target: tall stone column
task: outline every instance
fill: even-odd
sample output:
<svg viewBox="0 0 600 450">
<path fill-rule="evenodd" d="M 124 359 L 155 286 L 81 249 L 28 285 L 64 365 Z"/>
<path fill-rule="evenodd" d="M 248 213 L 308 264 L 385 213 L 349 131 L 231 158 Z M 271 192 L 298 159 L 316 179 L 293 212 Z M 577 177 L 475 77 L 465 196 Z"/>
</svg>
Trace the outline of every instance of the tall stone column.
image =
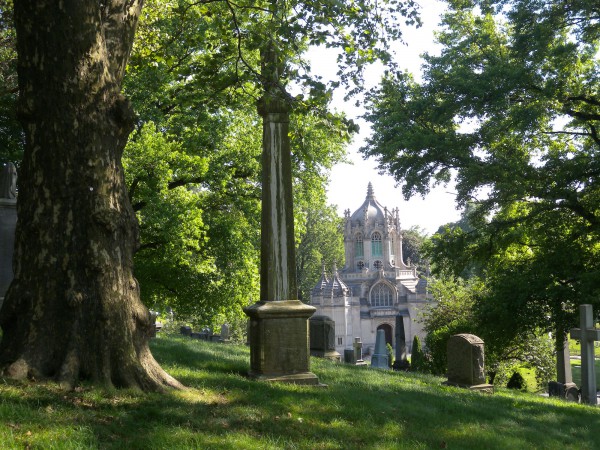
<svg viewBox="0 0 600 450">
<path fill-rule="evenodd" d="M 249 336 L 251 355 L 249 376 L 260 380 L 286 382 L 301 384 L 319 384 L 317 376 L 310 372 L 309 333 L 309 319 L 316 309 L 298 300 L 296 278 L 291 159 L 289 136 L 289 103 L 285 92 L 279 82 L 283 67 L 272 42 L 262 53 L 262 72 L 265 93 L 258 103 L 258 112 L 263 118 L 262 189 L 261 254 L 260 301 L 243 310 L 250 317 Z"/>
<path fill-rule="evenodd" d="M 15 238 L 15 233 L 17 218 L 17 209 L 16 211 L 17 197 L 16 187 L 17 175 L 16 168 L 12 163 L 8 163 L 1 169 L 0 176 L 0 309 L 3 305 L 4 297 L 13 278 L 13 267 L 12 263 Z"/>
</svg>

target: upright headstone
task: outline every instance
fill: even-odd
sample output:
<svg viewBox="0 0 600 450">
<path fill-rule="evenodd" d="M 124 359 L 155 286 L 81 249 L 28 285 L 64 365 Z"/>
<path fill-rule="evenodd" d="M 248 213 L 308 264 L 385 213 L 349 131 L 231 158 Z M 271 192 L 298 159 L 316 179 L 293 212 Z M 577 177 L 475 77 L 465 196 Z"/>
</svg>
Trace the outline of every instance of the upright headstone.
<svg viewBox="0 0 600 450">
<path fill-rule="evenodd" d="M 371 367 L 389 369 L 389 358 L 387 350 L 385 335 L 385 331 L 381 329 L 377 331 L 375 349 L 373 356 L 371 358 Z"/>
<path fill-rule="evenodd" d="M 12 263 L 17 217 L 16 202 L 17 204 L 17 192 L 16 188 L 17 178 L 17 172 L 14 164 L 8 163 L 1 168 L 0 175 L 0 309 L 2 306 L 5 294 L 13 278 L 13 267 Z"/>
<path fill-rule="evenodd" d="M 447 348 L 448 380 L 445 384 L 463 387 L 474 390 L 478 390 L 486 392 L 493 392 L 493 386 L 490 384 L 486 384 L 485 374 L 484 353 L 484 342 L 477 336 L 470 334 L 458 334 L 450 337 L 448 341 Z"/>
<path fill-rule="evenodd" d="M 258 103 L 258 112 L 263 118 L 261 243 L 260 301 L 244 310 L 251 320 L 250 331 L 250 377 L 260 380 L 319 385 L 317 375 L 310 372 L 309 335 L 308 319 L 317 309 L 298 300 L 296 277 L 291 158 L 289 134 L 289 116 L 290 108 L 289 97 L 285 92 L 282 81 L 285 64 L 273 41 L 268 41 L 261 50 L 261 76 L 264 92 Z"/>
<path fill-rule="evenodd" d="M 550 381 L 548 385 L 548 392 L 550 397 L 559 397 L 569 401 L 578 402 L 579 400 L 579 391 L 576 385 L 572 380 L 572 372 L 570 362 L 570 358 L 569 343 L 566 335 L 565 337 L 562 332 L 557 332 L 557 381 Z"/>
<path fill-rule="evenodd" d="M 393 365 L 393 369 L 399 371 L 404 371 L 409 370 L 410 366 L 407 357 L 404 322 L 404 319 L 402 315 L 397 315 L 396 318 L 395 341 L 396 343 L 395 356 L 395 360 Z"/>
<path fill-rule="evenodd" d="M 356 360 L 355 353 L 354 349 L 350 348 L 346 348 L 348 349 L 344 349 L 344 363 L 354 365 L 356 364 Z"/>
<path fill-rule="evenodd" d="M 320 315 L 311 317 L 309 321 L 310 331 L 310 354 L 313 356 L 320 357 L 336 361 L 341 361 L 341 355 L 335 350 L 335 322 L 327 316 Z"/>
<path fill-rule="evenodd" d="M 192 332 L 192 328 L 188 326 L 181 326 L 180 329 L 180 334 L 186 336 L 191 336 Z"/>
<path fill-rule="evenodd" d="M 579 340 L 581 345 L 581 402 L 594 405 L 597 404 L 596 375 L 595 370 L 595 354 L 594 341 L 600 341 L 600 330 L 595 329 L 593 311 L 592 305 L 588 304 L 579 305 L 580 315 L 580 328 L 575 328 L 570 331 L 571 338 Z"/>
<path fill-rule="evenodd" d="M 220 339 L 220 341 L 225 343 L 230 341 L 230 329 L 229 324 L 225 323 L 221 326 Z"/>
</svg>

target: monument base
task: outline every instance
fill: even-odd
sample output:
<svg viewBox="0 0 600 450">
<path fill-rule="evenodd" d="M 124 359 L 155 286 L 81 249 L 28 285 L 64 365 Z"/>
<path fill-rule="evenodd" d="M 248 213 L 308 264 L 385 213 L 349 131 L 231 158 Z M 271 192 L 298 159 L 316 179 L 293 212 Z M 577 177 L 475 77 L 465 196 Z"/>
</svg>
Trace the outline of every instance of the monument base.
<svg viewBox="0 0 600 450">
<path fill-rule="evenodd" d="M 484 393 L 493 394 L 493 389 L 494 389 L 492 384 L 486 384 L 472 385 L 464 384 L 448 381 L 442 383 L 445 385 L 459 387 L 471 390 L 483 392 Z"/>
<path fill-rule="evenodd" d="M 251 355 L 249 376 L 260 381 L 278 382 L 308 385 L 320 385 L 318 377 L 310 371 L 309 337 L 308 320 L 316 309 L 297 300 L 282 300 L 278 301 L 259 302 L 243 310 L 250 317 L 249 334 L 249 342 Z"/>
<path fill-rule="evenodd" d="M 342 361 L 342 357 L 340 353 L 336 351 L 319 351 L 311 350 L 310 353 L 311 356 L 318 357 L 331 360 L 332 361 L 336 362 L 340 362 Z"/>
</svg>

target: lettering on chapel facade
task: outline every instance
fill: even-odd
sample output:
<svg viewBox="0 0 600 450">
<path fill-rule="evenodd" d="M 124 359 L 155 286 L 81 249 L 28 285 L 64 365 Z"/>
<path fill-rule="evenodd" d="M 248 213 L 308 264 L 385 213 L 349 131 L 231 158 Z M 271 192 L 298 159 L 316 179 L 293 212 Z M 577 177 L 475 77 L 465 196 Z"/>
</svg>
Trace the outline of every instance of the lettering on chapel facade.
<svg viewBox="0 0 600 450">
<path fill-rule="evenodd" d="M 349 209 L 345 211 L 344 243 L 346 264 L 340 271 L 334 266 L 329 276 L 324 268 L 320 279 L 311 293 L 311 304 L 317 308 L 316 315 L 325 315 L 335 320 L 336 350 L 343 354 L 344 349 L 351 348 L 355 337 L 360 337 L 366 349 L 374 347 L 377 330 L 384 329 L 387 343 L 392 344 L 397 316 L 402 316 L 406 334 L 406 341 L 409 347 L 415 334 L 423 336 L 422 325 L 414 320 L 422 310 L 429 305 L 425 279 L 419 278 L 416 267 L 404 261 L 402 250 L 402 235 L 398 208 L 389 211 L 376 200 L 371 182 L 369 183 L 366 197 L 362 205 L 352 215 Z"/>
</svg>

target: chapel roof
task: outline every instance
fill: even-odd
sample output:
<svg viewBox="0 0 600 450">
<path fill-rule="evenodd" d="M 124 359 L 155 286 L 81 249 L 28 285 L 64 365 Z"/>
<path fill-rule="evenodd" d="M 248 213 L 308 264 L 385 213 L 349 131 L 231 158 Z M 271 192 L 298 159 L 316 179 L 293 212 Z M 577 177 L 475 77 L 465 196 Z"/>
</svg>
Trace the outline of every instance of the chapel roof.
<svg viewBox="0 0 600 450">
<path fill-rule="evenodd" d="M 336 264 L 334 262 L 333 269 L 333 275 L 327 286 L 324 291 L 324 296 L 340 297 L 349 295 L 349 289 L 347 285 L 342 281 L 339 275 Z"/>
<path fill-rule="evenodd" d="M 325 268 L 325 264 L 323 264 L 322 267 L 322 273 L 320 278 L 313 289 L 312 288 L 312 293 L 315 295 L 322 295 L 322 294 L 327 287 L 329 283 L 329 280 L 326 274 Z"/>
<path fill-rule="evenodd" d="M 385 223 L 385 209 L 375 198 L 373 187 L 371 182 L 368 182 L 367 195 L 362 205 L 352 214 L 351 218 L 352 222 L 357 221 L 364 225 L 365 219 L 366 217 L 370 223 L 378 222 L 382 224 Z"/>
</svg>

